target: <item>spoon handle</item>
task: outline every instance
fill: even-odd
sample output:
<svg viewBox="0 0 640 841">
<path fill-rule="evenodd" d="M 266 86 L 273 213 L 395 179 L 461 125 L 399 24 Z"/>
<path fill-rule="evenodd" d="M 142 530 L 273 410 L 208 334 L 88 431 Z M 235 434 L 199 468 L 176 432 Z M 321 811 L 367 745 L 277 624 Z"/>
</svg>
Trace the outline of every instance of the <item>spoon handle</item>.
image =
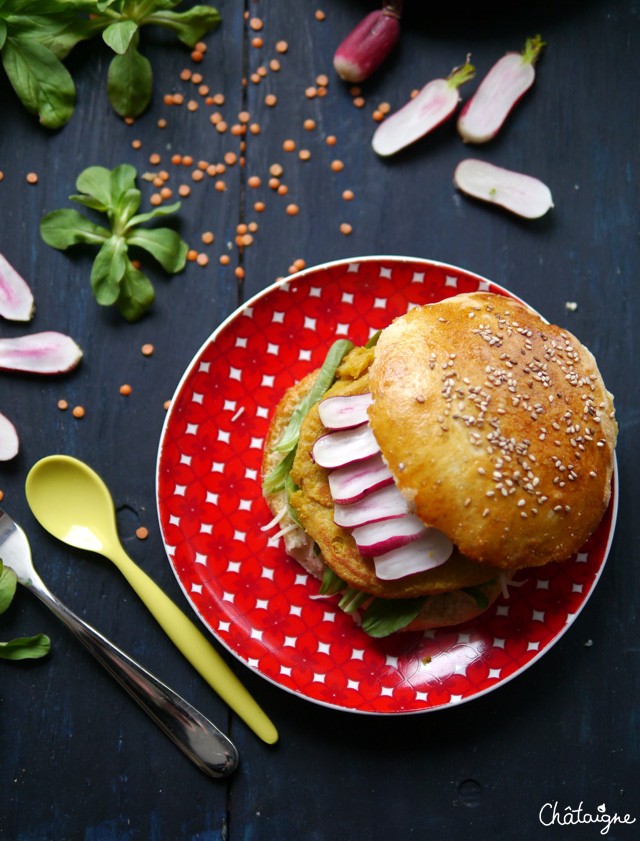
<svg viewBox="0 0 640 841">
<path fill-rule="evenodd" d="M 269 744 L 275 743 L 279 737 L 276 728 L 221 656 L 191 621 L 151 578 L 130 559 L 123 549 L 115 546 L 109 557 L 117 566 L 174 644 L 214 690 L 262 740 Z"/>
<path fill-rule="evenodd" d="M 26 581 L 24 583 L 76 636 L 107 670 L 129 693 L 175 744 L 204 772 L 211 777 L 220 778 L 228 776 L 238 766 L 238 754 L 234 745 L 216 726 L 178 694 L 122 651 L 64 604 L 40 582 Z"/>
</svg>

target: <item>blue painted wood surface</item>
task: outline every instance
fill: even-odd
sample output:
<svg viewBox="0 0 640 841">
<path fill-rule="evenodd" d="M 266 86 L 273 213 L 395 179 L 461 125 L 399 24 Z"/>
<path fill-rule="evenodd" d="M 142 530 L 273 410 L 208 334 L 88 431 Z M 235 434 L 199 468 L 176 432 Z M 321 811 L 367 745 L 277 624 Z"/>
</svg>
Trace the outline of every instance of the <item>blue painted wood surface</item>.
<svg viewBox="0 0 640 841">
<path fill-rule="evenodd" d="M 0 467 L 1 503 L 28 531 L 37 567 L 54 592 L 218 723 L 237 742 L 243 762 L 229 782 L 213 783 L 191 766 L 50 614 L 23 590 L 0 620 L 0 638 L 44 631 L 52 637 L 52 653 L 40 663 L 0 663 L 0 837 L 17 841 L 113 841 L 432 838 L 464 841 L 598 837 L 596 828 L 540 824 L 543 804 L 631 814 L 638 824 L 612 826 L 608 838 L 631 841 L 638 837 L 639 695 L 638 455 L 637 322 L 639 313 L 638 170 L 639 102 L 636 89 L 640 27 L 636 0 L 522 4 L 447 4 L 428 10 L 408 1 L 400 50 L 362 89 L 362 109 L 331 69 L 336 44 L 372 6 L 363 2 L 246 3 L 222 0 L 223 26 L 209 37 L 205 62 L 192 65 L 188 51 L 156 33 L 144 43 L 157 75 L 152 108 L 131 127 L 112 114 L 104 92 L 108 55 L 98 44 L 78 48 L 69 61 L 78 87 L 77 112 L 64 130 L 48 133 L 20 108 L 5 79 L 0 80 L 0 250 L 33 285 L 38 311 L 30 327 L 2 322 L 0 336 L 50 328 L 70 333 L 86 351 L 80 369 L 59 379 L 0 374 L 0 408 L 16 422 L 23 443 L 19 457 Z M 154 468 L 164 409 L 188 362 L 209 334 L 240 303 L 284 274 L 298 257 L 310 264 L 373 253 L 404 254 L 455 263 L 503 284 L 580 337 L 596 354 L 607 385 L 615 393 L 619 422 L 620 512 L 611 556 L 597 590 L 569 633 L 534 667 L 495 693 L 449 711 L 404 718 L 359 717 L 314 706 L 272 686 L 237 663 L 231 663 L 280 728 L 281 742 L 273 749 L 262 744 L 219 701 L 162 634 L 116 570 L 102 560 L 63 548 L 40 528 L 28 509 L 22 488 L 30 465 L 56 450 L 84 458 L 102 474 L 115 495 L 124 546 L 172 597 L 188 609 L 164 553 L 155 511 Z M 130 162 L 142 173 L 153 169 L 148 156 L 157 152 L 178 184 L 173 152 L 215 162 L 240 146 L 236 136 L 216 132 L 194 85 L 178 78 L 184 66 L 202 74 L 212 93 L 224 93 L 222 112 L 230 127 L 244 110 L 261 131 L 246 136 L 245 167 L 228 166 L 225 191 L 195 182 L 180 212 L 181 232 L 211 260 L 172 278 L 153 274 L 158 297 L 152 312 L 134 326 L 94 304 L 89 284 L 89 257 L 55 252 L 40 241 L 37 224 L 44 213 L 66 205 L 82 167 Z M 451 122 L 391 161 L 381 161 L 371 152 L 372 112 L 380 101 L 399 107 L 413 90 L 471 57 L 481 76 L 499 56 L 539 31 L 547 43 L 535 83 L 494 142 L 477 149 L 464 148 Z M 528 223 L 462 197 L 451 184 L 454 166 L 470 154 L 539 177 L 551 187 L 556 207 L 542 220 Z M 240 253 L 234 241 L 238 222 L 258 221 L 253 243 Z M 267 184 L 270 164 L 281 163 L 290 194 L 279 197 Z M 163 93 L 180 91 L 201 103 L 197 111 L 163 104 Z M 331 77 L 327 96 L 309 99 L 304 92 L 322 72 Z M 263 48 L 255 47 L 244 10 L 263 21 Z M 87 409 L 82 422 L 56 409 L 60 398 Z M 289 137 L 312 155 L 304 162 L 281 147 Z M 215 232 L 215 243 L 205 248 L 198 239 L 205 229 Z M 134 535 L 140 524 L 151 531 L 145 542 Z M 269 71 L 258 84 L 250 80 L 262 65 Z M 284 212 L 289 201 L 301 207 L 295 218 Z M 40 174 L 37 186 L 25 182 L 28 170 Z M 139 350 L 148 341 L 156 348 L 148 359 Z M 118 394 L 122 382 L 134 389 L 127 399 Z M 289 42 L 285 55 L 274 50 L 279 39 Z M 330 171 L 334 158 L 345 162 L 341 173 Z M 306 117 L 317 121 L 314 132 L 302 128 Z M 278 96 L 275 108 L 264 104 L 268 92 Z M 353 225 L 349 237 L 339 231 L 341 221 Z M 263 179 L 260 188 L 248 186 L 254 173 Z M 343 201 L 342 190 L 354 190 L 354 201 Z"/>
</svg>

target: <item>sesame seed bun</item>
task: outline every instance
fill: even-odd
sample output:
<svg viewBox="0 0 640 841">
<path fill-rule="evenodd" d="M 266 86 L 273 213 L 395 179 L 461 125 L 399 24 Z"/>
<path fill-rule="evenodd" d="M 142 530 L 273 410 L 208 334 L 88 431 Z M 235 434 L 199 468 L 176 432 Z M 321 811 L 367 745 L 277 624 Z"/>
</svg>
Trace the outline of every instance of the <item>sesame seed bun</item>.
<svg viewBox="0 0 640 841">
<path fill-rule="evenodd" d="M 478 563 L 510 570 L 564 560 L 578 551 L 600 522 L 609 501 L 617 430 L 612 397 L 606 390 L 593 355 L 568 331 L 546 323 L 540 316 L 518 301 L 489 293 L 471 293 L 411 310 L 382 331 L 369 372 L 369 386 L 374 399 L 368 415 L 375 437 L 399 487 L 424 522 L 446 533 L 463 555 Z"/>
</svg>

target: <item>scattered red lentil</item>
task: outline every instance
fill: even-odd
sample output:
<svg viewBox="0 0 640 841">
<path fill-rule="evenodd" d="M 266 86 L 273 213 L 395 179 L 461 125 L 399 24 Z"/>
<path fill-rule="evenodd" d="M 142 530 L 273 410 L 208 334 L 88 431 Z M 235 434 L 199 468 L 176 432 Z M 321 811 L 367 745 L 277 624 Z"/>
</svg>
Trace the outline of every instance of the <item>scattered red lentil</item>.
<svg viewBox="0 0 640 841">
<path fill-rule="evenodd" d="M 256 71 L 257 75 L 262 78 L 264 78 L 267 76 L 268 72 L 267 68 L 264 66 L 259 66 Z"/>
<path fill-rule="evenodd" d="M 166 128 L 167 124 L 167 120 L 165 118 L 161 118 L 157 120 L 157 127 L 161 129 L 162 129 Z"/>
<path fill-rule="evenodd" d="M 192 156 L 190 155 L 184 155 L 182 158 L 182 164 L 187 167 L 189 167 L 193 165 L 194 161 Z"/>
<path fill-rule="evenodd" d="M 365 99 L 363 97 L 359 96 L 353 99 L 353 103 L 357 108 L 361 108 L 364 107 L 365 103 Z"/>
<path fill-rule="evenodd" d="M 380 103 L 377 110 L 378 110 L 385 115 L 389 113 L 391 109 L 391 105 L 387 102 L 383 102 L 381 103 Z"/>
<path fill-rule="evenodd" d="M 269 178 L 268 185 L 272 190 L 277 190 L 280 184 L 280 180 L 275 177 Z"/>
<path fill-rule="evenodd" d="M 229 255 L 225 254 L 224 254 L 220 256 L 219 260 L 220 264 L 224 265 L 228 265 L 230 263 L 230 259 Z"/>
<path fill-rule="evenodd" d="M 185 184 L 181 184 L 178 188 L 178 193 L 180 196 L 185 198 L 189 196 L 191 192 L 191 189 L 189 185 Z"/>
<path fill-rule="evenodd" d="M 142 145 L 142 141 L 138 139 L 134 139 L 131 143 L 132 148 L 136 149 L 140 149 Z"/>
<path fill-rule="evenodd" d="M 188 81 L 192 78 L 192 72 L 189 68 L 185 68 L 181 71 L 180 75 L 180 79 L 183 81 Z"/>
<path fill-rule="evenodd" d="M 257 73 L 253 73 L 249 76 L 250 80 L 253 84 L 257 84 L 261 82 L 261 78 Z"/>
<path fill-rule="evenodd" d="M 174 154 L 171 158 L 171 163 L 175 165 L 178 165 L 182 163 L 182 155 L 178 154 Z"/>
<path fill-rule="evenodd" d="M 277 193 L 282 196 L 288 194 L 289 190 L 288 186 L 284 184 L 281 183 L 277 188 Z"/>
<path fill-rule="evenodd" d="M 250 28 L 254 31 L 258 31 L 262 30 L 263 26 L 263 21 L 259 18 L 255 17 L 250 19 L 249 24 Z"/>
<path fill-rule="evenodd" d="M 151 205 L 156 207 L 160 205 L 162 202 L 162 198 L 160 194 L 158 193 L 154 193 L 150 196 L 149 201 Z"/>
<path fill-rule="evenodd" d="M 355 96 L 359 96 L 362 92 L 360 87 L 356 86 L 352 86 L 349 90 L 350 94 L 355 97 Z"/>
<path fill-rule="evenodd" d="M 140 540 L 144 540 L 148 538 L 149 534 L 149 530 L 143 526 L 141 526 L 136 529 L 136 535 Z"/>
<path fill-rule="evenodd" d="M 150 343 L 146 343 L 142 345 L 141 349 L 141 353 L 145 356 L 150 356 L 153 354 L 154 350 L 154 345 Z"/>
<path fill-rule="evenodd" d="M 261 126 L 257 123 L 253 123 L 249 125 L 249 130 L 251 134 L 256 135 L 260 134 L 261 130 Z"/>
<path fill-rule="evenodd" d="M 166 411 L 167 410 L 169 409 L 171 404 L 171 400 L 166 400 L 165 402 L 164 400 L 163 407 Z"/>
<path fill-rule="evenodd" d="M 293 152 L 296 148 L 296 142 L 292 139 L 287 139 L 282 143 L 283 150 L 287 152 Z"/>
<path fill-rule="evenodd" d="M 194 112 L 198 109 L 199 105 L 197 101 L 193 100 L 189 100 L 187 104 L 187 108 L 190 112 Z"/>
<path fill-rule="evenodd" d="M 268 94 L 265 98 L 264 102 L 268 107 L 272 107 L 276 105 L 277 103 L 277 97 L 273 94 Z"/>
<path fill-rule="evenodd" d="M 58 399 L 57 405 L 58 409 L 62 411 L 66 411 L 68 408 L 68 401 L 64 399 L 60 399 L 59 401 Z"/>
<path fill-rule="evenodd" d="M 336 145 L 337 141 L 337 138 L 333 135 L 328 135 L 326 138 L 326 144 L 330 146 Z"/>
<path fill-rule="evenodd" d="M 196 263 L 200 266 L 203 267 L 209 264 L 209 257 L 207 254 L 203 253 L 199 253 L 196 259 Z"/>
<path fill-rule="evenodd" d="M 201 170 L 197 169 L 192 172 L 191 176 L 192 180 L 197 182 L 202 181 L 204 177 L 204 173 Z"/>
<path fill-rule="evenodd" d="M 344 166 L 344 163 L 340 160 L 333 160 L 331 163 L 331 170 L 335 172 L 339 172 L 343 170 Z"/>
<path fill-rule="evenodd" d="M 205 42 L 201 41 L 200 41 L 195 45 L 195 49 L 204 54 L 205 53 L 207 52 L 207 46 Z"/>
<path fill-rule="evenodd" d="M 348 190 L 344 190 L 342 194 L 342 198 L 347 201 L 350 201 L 354 199 L 354 194 L 352 190 L 346 189 Z"/>
<path fill-rule="evenodd" d="M 194 262 L 197 258 L 198 254 L 197 250 L 193 249 L 189 249 L 187 252 L 186 259 L 190 262 Z"/>
<path fill-rule="evenodd" d="M 199 50 L 193 50 L 191 54 L 191 58 L 195 63 L 199 63 L 203 60 L 204 56 L 204 53 Z"/>
<path fill-rule="evenodd" d="M 0 170 L 0 181 L 4 180 L 5 175 L 3 171 Z"/>
<path fill-rule="evenodd" d="M 258 36 L 257 36 L 253 38 L 251 43 L 254 48 L 260 48 L 264 45 L 264 41 L 262 37 Z"/>
<path fill-rule="evenodd" d="M 245 275 L 245 270 L 243 267 L 239 266 L 237 267 L 236 267 L 234 271 L 236 278 L 240 279 L 244 279 Z"/>
<path fill-rule="evenodd" d="M 320 21 L 324 21 L 326 17 L 326 15 L 324 11 L 320 9 L 317 9 L 314 15 L 316 20 Z"/>
<path fill-rule="evenodd" d="M 291 216 L 296 216 L 299 212 L 299 206 L 293 203 L 286 206 L 286 213 Z"/>
<path fill-rule="evenodd" d="M 214 233 L 210 231 L 204 231 L 201 236 L 201 241 L 205 244 L 212 244 L 215 238 Z"/>
<path fill-rule="evenodd" d="M 218 93 L 213 96 L 214 105 L 215 104 L 219 106 L 223 105 L 225 101 L 225 97 L 222 93 Z"/>
<path fill-rule="evenodd" d="M 122 384 L 119 389 L 119 393 L 124 396 L 129 396 L 132 392 L 132 387 L 128 384 Z"/>
<path fill-rule="evenodd" d="M 321 74 L 316 77 L 316 83 L 318 86 L 327 87 L 329 84 L 329 77 L 325 74 Z"/>
<path fill-rule="evenodd" d="M 384 118 L 384 116 L 383 112 L 378 109 L 373 111 L 372 116 L 373 120 L 377 122 L 381 122 Z"/>
<path fill-rule="evenodd" d="M 312 119 L 309 118 L 304 121 L 303 126 L 306 130 L 311 131 L 315 129 L 316 127 L 316 122 Z"/>
<path fill-rule="evenodd" d="M 191 82 L 194 84 L 198 85 L 202 83 L 203 81 L 203 75 L 200 73 L 193 73 L 191 78 Z"/>
<path fill-rule="evenodd" d="M 313 86 L 310 86 L 305 89 L 305 96 L 310 99 L 315 98 L 317 95 L 317 87 Z"/>
<path fill-rule="evenodd" d="M 301 149 L 298 154 L 299 159 L 304 161 L 308 161 L 311 157 L 311 153 L 309 150 L 305 149 Z"/>
<path fill-rule="evenodd" d="M 217 191 L 221 192 L 226 191 L 226 183 L 223 179 L 219 179 L 215 181 L 214 186 L 216 190 Z"/>
<path fill-rule="evenodd" d="M 345 235 L 347 235 L 351 234 L 353 229 L 351 225 L 348 223 L 341 223 L 339 227 L 340 232 Z"/>
<path fill-rule="evenodd" d="M 162 187 L 160 191 L 160 195 L 162 199 L 166 201 L 167 200 L 171 198 L 173 194 L 173 192 L 170 188 L 166 187 Z"/>
<path fill-rule="evenodd" d="M 278 53 L 283 54 L 287 52 L 288 50 L 288 44 L 286 41 L 282 40 L 276 43 L 275 48 Z"/>
<path fill-rule="evenodd" d="M 30 172 L 26 174 L 26 179 L 27 183 L 34 185 L 38 183 L 39 178 L 36 172 Z"/>
<path fill-rule="evenodd" d="M 173 96 L 173 104 L 178 105 L 179 105 L 183 104 L 184 100 L 184 98 L 183 94 L 179 93 L 175 93 Z"/>
<path fill-rule="evenodd" d="M 72 414 L 76 419 L 81 419 L 85 416 L 86 412 L 84 407 L 80 405 L 73 407 Z"/>
<path fill-rule="evenodd" d="M 258 229 L 258 223 L 254 221 L 251 221 L 248 225 L 248 230 L 255 233 Z"/>
<path fill-rule="evenodd" d="M 220 133 L 225 133 L 228 127 L 226 122 L 222 120 L 220 120 L 216 125 L 216 130 Z"/>
<path fill-rule="evenodd" d="M 264 202 L 260 201 L 258 201 L 254 203 L 254 209 L 255 211 L 260 213 L 264 211 L 266 206 Z"/>
<path fill-rule="evenodd" d="M 1 502 L 4 498 L 4 491 L 2 490 L 0 490 L 0 500 Z"/>
<path fill-rule="evenodd" d="M 209 86 L 205 84 L 201 84 L 198 88 L 198 93 L 202 96 L 206 97 L 209 93 L 210 88 L 209 87 Z"/>
<path fill-rule="evenodd" d="M 227 152 L 224 156 L 224 160 L 226 164 L 230 166 L 236 163 L 237 159 L 237 155 L 233 152 Z"/>
</svg>

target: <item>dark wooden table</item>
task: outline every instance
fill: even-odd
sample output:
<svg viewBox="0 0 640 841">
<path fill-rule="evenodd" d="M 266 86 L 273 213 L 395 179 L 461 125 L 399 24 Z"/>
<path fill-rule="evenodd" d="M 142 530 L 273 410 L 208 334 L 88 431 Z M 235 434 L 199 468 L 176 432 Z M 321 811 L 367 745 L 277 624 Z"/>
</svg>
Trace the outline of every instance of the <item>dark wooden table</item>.
<svg viewBox="0 0 640 841">
<path fill-rule="evenodd" d="M 58 133 L 42 129 L 19 105 L 5 79 L 0 82 L 0 250 L 31 283 L 38 309 L 31 325 L 0 324 L 3 337 L 53 328 L 71 334 L 85 351 L 80 368 L 55 379 L 7 374 L 0 376 L 0 409 L 13 419 L 22 437 L 19 457 L 0 466 L 2 505 L 27 531 L 40 574 L 63 600 L 217 722 L 240 748 L 242 766 L 228 782 L 210 781 L 185 759 L 47 610 L 23 589 L 0 621 L 0 639 L 43 631 L 52 637 L 52 653 L 42 661 L 0 664 L 0 837 L 17 841 L 142 841 L 148 839 L 336 839 L 351 838 L 542 839 L 597 838 L 599 826 L 542 826 L 538 815 L 544 804 L 631 815 L 637 824 L 611 826 L 609 839 L 640 838 L 639 774 L 638 475 L 637 317 L 639 312 L 637 55 L 640 44 L 637 4 L 633 0 L 429 5 L 408 2 L 401 48 L 376 76 L 362 86 L 363 108 L 332 71 L 332 53 L 344 34 L 371 8 L 366 2 L 274 3 L 221 0 L 222 26 L 208 37 L 206 59 L 196 66 L 178 43 L 150 31 L 143 47 L 156 68 L 155 96 L 150 111 L 129 126 L 113 114 L 105 96 L 108 51 L 98 43 L 76 49 L 69 62 L 78 87 L 78 104 L 71 122 Z M 42 530 L 28 508 L 23 488 L 28 469 L 42 456 L 59 451 L 84 459 L 103 475 L 115 498 L 121 537 L 129 553 L 186 611 L 190 610 L 165 555 L 155 505 L 155 461 L 167 402 L 196 351 L 219 323 L 241 303 L 304 260 L 307 265 L 373 253 L 426 257 L 459 265 L 502 283 L 552 320 L 572 330 L 593 350 L 616 401 L 620 425 L 618 459 L 621 490 L 617 530 L 608 563 L 596 591 L 570 631 L 533 667 L 495 692 L 450 710 L 409 717 L 364 717 L 319 707 L 280 690 L 222 652 L 280 729 L 278 746 L 265 746 L 220 701 L 159 630 L 115 568 L 98 558 L 67 549 Z M 171 186 L 192 185 L 178 217 L 184 238 L 210 260 L 173 277 L 152 273 L 158 297 L 151 313 L 133 325 L 94 303 L 89 284 L 90 258 L 85 254 L 66 255 L 43 244 L 37 229 L 43 213 L 67 205 L 77 175 L 86 165 L 131 162 L 140 173 L 166 168 Z M 381 101 L 399 107 L 413 90 L 461 63 L 470 52 L 481 76 L 497 58 L 539 31 L 547 43 L 536 83 L 495 141 L 476 150 L 463 147 L 453 121 L 393 160 L 381 161 L 371 151 L 372 113 Z M 545 218 L 529 223 L 462 197 L 451 184 L 454 166 L 469 154 L 535 175 L 550 185 L 556 206 Z M 191 169 L 170 163 L 174 153 L 217 164 L 229 150 L 239 155 L 240 136 L 216 131 L 208 116 L 216 109 L 232 127 L 243 110 L 257 127 L 246 135 L 245 168 L 236 165 L 202 183 L 191 181 Z M 224 106 L 208 106 L 192 81 L 181 81 L 182 68 L 201 73 L 211 93 L 224 93 Z M 280 197 L 267 184 L 273 163 L 281 163 L 289 195 Z M 236 247 L 236 225 L 258 221 L 251 245 Z M 330 78 L 326 97 L 305 95 L 320 73 Z M 288 138 L 312 154 L 307 162 L 282 148 Z M 184 105 L 165 105 L 164 93 L 184 93 Z M 265 24 L 259 33 L 250 29 L 244 10 Z M 200 242 L 203 231 L 215 232 L 213 245 Z M 70 414 L 76 404 L 87 410 L 81 421 Z M 289 202 L 300 205 L 297 217 L 285 213 Z M 36 186 L 24 180 L 30 170 L 40 175 Z M 151 358 L 140 353 L 144 343 L 155 345 Z M 146 541 L 135 536 L 139 525 L 149 529 Z M 118 392 L 123 382 L 133 387 L 128 398 Z M 342 172 L 331 171 L 334 158 L 345 163 Z M 155 188 L 142 181 L 146 202 Z"/>
</svg>

